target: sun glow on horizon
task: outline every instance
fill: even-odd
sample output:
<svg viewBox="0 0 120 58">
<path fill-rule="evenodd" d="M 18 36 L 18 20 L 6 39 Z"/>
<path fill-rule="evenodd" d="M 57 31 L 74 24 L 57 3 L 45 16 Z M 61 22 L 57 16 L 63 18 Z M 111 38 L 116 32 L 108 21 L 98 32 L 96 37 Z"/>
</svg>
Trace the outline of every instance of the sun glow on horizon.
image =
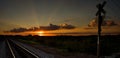
<svg viewBox="0 0 120 58">
<path fill-rule="evenodd" d="M 36 31 L 38 32 L 34 32 L 39 36 L 55 36 L 57 35 L 53 33 L 48 31 Z"/>
<path fill-rule="evenodd" d="M 45 36 L 44 33 L 44 31 L 39 31 L 37 32 L 39 36 Z"/>
</svg>

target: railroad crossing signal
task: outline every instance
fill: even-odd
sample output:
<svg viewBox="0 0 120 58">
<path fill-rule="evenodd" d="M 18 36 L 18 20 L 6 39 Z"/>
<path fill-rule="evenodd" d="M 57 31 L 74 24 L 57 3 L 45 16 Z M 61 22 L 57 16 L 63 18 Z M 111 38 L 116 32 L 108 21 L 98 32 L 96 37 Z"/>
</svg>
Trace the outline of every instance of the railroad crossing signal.
<svg viewBox="0 0 120 58">
<path fill-rule="evenodd" d="M 106 14 L 106 12 L 103 8 L 107 2 L 105 1 L 104 0 L 103 4 L 98 4 L 97 6 L 98 10 L 96 14 L 96 15 L 98 18 L 98 33 L 97 46 L 97 58 L 100 58 L 100 42 L 101 30 L 101 26 L 104 18 Z M 103 12 L 103 16 L 102 14 Z"/>
<path fill-rule="evenodd" d="M 96 12 L 96 16 L 98 16 L 98 26 L 101 26 L 104 18 L 106 14 L 106 11 L 102 8 L 105 6 L 106 2 L 105 0 L 103 3 L 104 4 L 99 4 L 96 6 L 98 9 L 97 14 Z M 103 16 L 102 14 L 103 12 Z"/>
<path fill-rule="evenodd" d="M 103 21 L 103 19 L 105 16 L 106 12 L 103 8 L 107 2 L 105 1 L 104 0 L 103 4 L 99 4 L 96 6 L 98 9 L 97 14 L 96 12 L 96 16 L 98 16 L 98 26 L 101 26 Z M 103 16 L 102 14 L 103 12 Z M 101 32 L 101 29 L 100 30 Z"/>
<path fill-rule="evenodd" d="M 103 3 L 104 4 L 99 4 L 96 6 L 98 9 L 97 14 L 96 12 L 96 16 L 100 14 L 98 13 L 103 13 L 105 16 L 106 12 L 103 8 L 105 6 L 106 2 L 105 0 Z"/>
</svg>

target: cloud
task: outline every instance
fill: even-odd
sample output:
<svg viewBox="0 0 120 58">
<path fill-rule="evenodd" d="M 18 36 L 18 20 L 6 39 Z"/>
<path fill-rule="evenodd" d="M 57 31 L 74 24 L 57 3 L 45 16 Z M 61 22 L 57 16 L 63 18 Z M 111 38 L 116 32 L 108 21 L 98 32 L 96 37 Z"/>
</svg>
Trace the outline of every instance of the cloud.
<svg viewBox="0 0 120 58">
<path fill-rule="evenodd" d="M 68 24 L 61 24 L 60 27 L 64 29 L 72 29 L 76 27 Z"/>
<path fill-rule="evenodd" d="M 102 26 L 117 26 L 118 25 L 115 21 L 111 20 L 104 20 L 102 24 Z M 98 23 L 96 19 L 91 20 L 93 21 L 89 21 L 91 22 L 87 25 L 90 27 L 95 27 L 99 24 Z"/>
<path fill-rule="evenodd" d="M 48 25 L 50 26 L 40 26 L 40 30 L 56 30 L 60 28 L 59 26 L 51 24 Z"/>
<path fill-rule="evenodd" d="M 15 33 L 17 33 L 29 31 L 36 31 L 43 30 L 48 31 L 61 29 L 74 29 L 76 27 L 68 24 L 64 24 L 58 25 L 49 24 L 49 26 L 43 26 L 37 27 L 33 27 L 26 29 L 28 28 L 15 28 L 11 30 L 7 31 L 3 31 L 6 33 L 10 32 Z"/>
<path fill-rule="evenodd" d="M 25 28 L 15 28 L 9 31 L 4 31 L 5 33 L 10 32 L 15 33 L 24 32 L 28 30 Z"/>
<path fill-rule="evenodd" d="M 106 22 L 105 20 L 105 25 L 109 26 L 113 26 L 118 25 L 118 24 L 111 20 L 107 20 Z"/>
</svg>

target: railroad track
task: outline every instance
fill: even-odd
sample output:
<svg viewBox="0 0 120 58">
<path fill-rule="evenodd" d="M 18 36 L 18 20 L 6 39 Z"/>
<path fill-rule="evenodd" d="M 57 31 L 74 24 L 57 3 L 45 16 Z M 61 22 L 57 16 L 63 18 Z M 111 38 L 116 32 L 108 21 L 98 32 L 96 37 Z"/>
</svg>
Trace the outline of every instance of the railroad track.
<svg viewBox="0 0 120 58">
<path fill-rule="evenodd" d="M 6 43 L 7 43 L 9 49 L 12 56 L 11 58 L 54 58 L 54 56 L 50 54 L 44 52 L 38 49 L 32 48 L 34 47 L 29 46 L 17 41 L 11 39 L 7 40 L 9 39 L 6 39 Z"/>
<path fill-rule="evenodd" d="M 11 42 L 13 41 L 7 40 L 6 39 L 7 44 L 12 55 L 12 58 L 42 58 L 40 57 L 27 49 L 18 44 Z"/>
</svg>

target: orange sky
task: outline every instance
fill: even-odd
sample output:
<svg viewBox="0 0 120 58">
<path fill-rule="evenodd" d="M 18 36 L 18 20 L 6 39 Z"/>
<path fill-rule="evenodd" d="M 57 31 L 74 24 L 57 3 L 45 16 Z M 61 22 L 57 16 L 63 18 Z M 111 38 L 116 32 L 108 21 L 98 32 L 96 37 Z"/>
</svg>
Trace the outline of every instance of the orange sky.
<svg viewBox="0 0 120 58">
<path fill-rule="evenodd" d="M 26 35 L 30 34 L 35 35 L 45 36 L 58 35 L 74 35 L 89 34 L 93 34 L 97 33 L 97 29 L 91 28 L 92 27 L 86 28 L 81 26 L 87 26 L 94 17 L 95 19 L 96 15 L 95 15 L 98 10 L 96 6 L 98 4 L 104 2 L 101 0 L 82 0 L 48 0 L 22 0 L 24 1 L 18 0 L 6 0 L 4 1 L 0 0 L 0 16 L 0 34 L 5 35 L 3 34 L 8 35 Z M 120 3 L 117 3 L 119 1 L 115 0 L 117 1 L 110 0 L 112 1 L 107 1 L 107 3 L 103 9 L 106 11 L 106 19 L 104 20 L 112 20 L 116 22 L 119 21 L 120 17 L 119 18 L 120 13 L 120 11 L 119 13 L 120 8 L 115 5 L 118 5 L 119 7 Z M 105 33 L 109 34 L 108 33 L 116 34 L 120 33 L 120 26 L 115 27 L 114 26 L 110 26 L 108 27 L 104 27 L 102 32 L 105 34 Z M 58 24 L 56 25 L 47 26 L 49 27 L 47 28 L 42 28 L 45 29 L 51 29 L 53 30 L 42 31 L 44 32 L 39 34 L 39 32 L 37 31 L 30 31 L 31 29 L 29 28 L 33 27 L 37 27 L 44 26 L 51 23 L 54 24 Z M 68 24 L 67 27 L 67 28 L 71 26 L 75 27 L 75 29 L 59 29 L 59 24 Z M 17 31 L 13 33 L 9 32 L 10 33 L 5 33 L 2 31 L 10 31 L 15 29 L 13 28 L 18 28 L 18 30 Z M 22 31 L 24 30 L 24 32 L 22 32 L 17 33 L 19 29 L 21 31 L 19 28 L 23 27 Z M 93 23 L 89 24 L 92 25 Z M 52 28 L 48 28 L 50 27 L 52 27 Z M 115 1 L 116 3 L 114 3 Z M 120 21 L 119 24 L 120 25 Z M 114 23 L 113 25 L 115 25 Z M 29 33 L 28 31 L 29 29 Z"/>
<path fill-rule="evenodd" d="M 6 33 L 9 34 L 18 35 L 16 34 L 20 35 L 29 35 L 29 34 L 33 35 L 46 36 L 50 36 L 63 35 L 70 35 L 75 36 L 82 35 L 80 36 L 85 35 L 96 35 L 97 33 L 97 28 L 95 27 L 80 27 L 82 28 L 69 29 L 70 30 L 64 29 L 57 30 L 49 31 L 28 31 L 30 32 L 26 31 L 28 32 L 14 33 Z M 108 34 L 106 35 L 116 34 L 120 34 L 120 30 L 119 32 L 120 28 L 120 27 L 116 26 L 110 27 L 105 26 L 107 27 L 102 27 L 102 34 Z"/>
</svg>

